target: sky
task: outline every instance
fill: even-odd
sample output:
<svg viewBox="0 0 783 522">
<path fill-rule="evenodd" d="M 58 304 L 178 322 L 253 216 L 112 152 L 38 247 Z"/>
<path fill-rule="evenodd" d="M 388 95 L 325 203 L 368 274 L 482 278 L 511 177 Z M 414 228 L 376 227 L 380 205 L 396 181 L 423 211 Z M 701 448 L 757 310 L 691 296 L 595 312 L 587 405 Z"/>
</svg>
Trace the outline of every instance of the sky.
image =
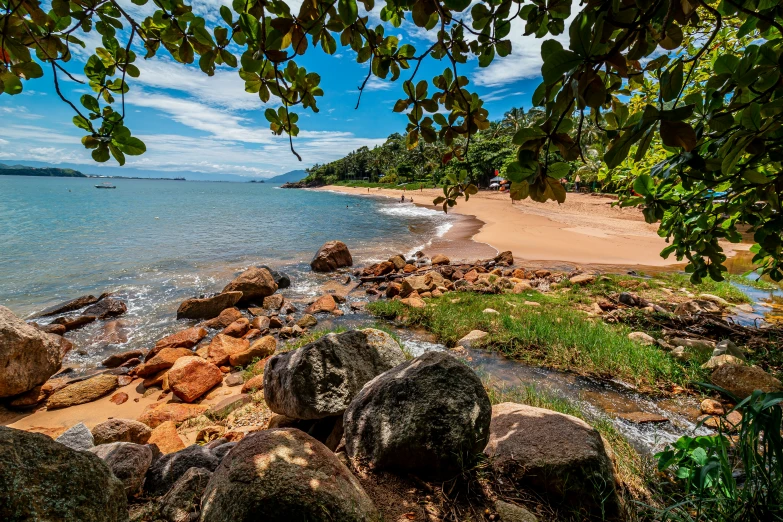
<svg viewBox="0 0 783 522">
<path fill-rule="evenodd" d="M 147 152 L 140 156 L 128 156 L 126 166 L 120 169 L 114 160 L 97 165 L 80 142 L 83 132 L 72 124 L 73 111 L 56 95 L 49 67 L 44 77 L 25 82 L 24 92 L 16 96 L 0 95 L 0 163 L 62 166 L 77 169 L 87 174 L 197 177 L 202 179 L 241 176 L 245 179 L 266 178 L 338 159 L 359 147 L 380 145 L 393 132 L 404 132 L 408 117 L 391 111 L 395 101 L 403 96 L 402 81 L 407 78 L 406 71 L 396 83 L 371 77 L 357 110 L 358 87 L 366 76 L 368 64 L 355 63 L 356 53 L 348 47 L 340 47 L 332 57 L 313 47 L 296 62 L 311 72 L 319 72 L 324 95 L 318 99 L 319 114 L 298 107 L 300 133 L 293 141 L 301 162 L 290 152 L 287 136 L 273 136 L 263 113 L 268 106 L 277 106 L 272 99 L 267 106 L 254 94 L 246 93 L 237 69 L 221 66 L 212 78 L 201 72 L 197 65 L 184 65 L 173 60 L 163 48 L 156 57 L 145 60 L 141 48 L 135 48 L 141 77 L 129 79 L 130 91 L 126 96 L 126 125 L 147 144 Z M 459 73 L 471 79 L 467 89 L 480 93 L 493 120 L 501 119 L 504 112 L 513 107 L 529 108 L 531 96 L 540 81 L 540 40 L 523 35 L 524 23 L 515 19 L 509 37 L 512 43 L 512 55 L 496 59 L 488 68 L 479 68 L 476 59 L 460 66 Z M 436 36 L 406 20 L 399 29 L 387 24 L 386 32 L 416 47 L 418 55 Z M 90 50 L 100 45 L 100 35 L 94 32 L 80 36 L 87 44 L 87 50 L 79 50 L 65 67 L 77 78 L 84 78 L 82 69 Z M 208 27 L 219 22 L 218 6 L 231 0 L 200 0 L 192 2 L 194 12 L 207 20 Z M 90 88 L 59 75 L 63 94 L 78 106 L 78 98 Z M 416 78 L 430 80 L 450 64 L 429 58 L 422 65 Z M 154 11 L 153 5 L 137 6 L 126 0 L 120 2 L 138 21 Z M 380 4 L 369 15 L 372 26 L 380 24 Z M 293 11 L 298 1 L 289 2 Z"/>
</svg>

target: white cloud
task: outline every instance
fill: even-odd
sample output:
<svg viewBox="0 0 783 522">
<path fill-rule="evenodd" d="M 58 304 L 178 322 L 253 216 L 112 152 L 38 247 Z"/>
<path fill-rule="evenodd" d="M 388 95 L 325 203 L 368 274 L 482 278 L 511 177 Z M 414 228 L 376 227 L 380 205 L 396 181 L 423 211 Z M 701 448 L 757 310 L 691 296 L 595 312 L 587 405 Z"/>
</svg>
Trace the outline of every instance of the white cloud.
<svg viewBox="0 0 783 522">
<path fill-rule="evenodd" d="M 501 89 L 498 89 L 491 91 L 487 94 L 481 95 L 481 99 L 485 102 L 490 102 L 497 101 L 513 96 L 519 96 L 525 93 L 521 91 L 517 91 L 513 92 L 510 88 L 505 88 Z"/>
</svg>

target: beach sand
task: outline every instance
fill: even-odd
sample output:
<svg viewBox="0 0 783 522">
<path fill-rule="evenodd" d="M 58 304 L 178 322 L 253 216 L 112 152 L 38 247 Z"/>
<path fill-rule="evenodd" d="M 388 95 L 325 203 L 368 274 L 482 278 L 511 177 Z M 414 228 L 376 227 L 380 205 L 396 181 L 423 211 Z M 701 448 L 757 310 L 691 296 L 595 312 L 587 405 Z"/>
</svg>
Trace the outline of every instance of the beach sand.
<svg viewBox="0 0 783 522">
<path fill-rule="evenodd" d="M 532 266 L 546 266 L 554 268 L 578 265 L 609 265 L 615 267 L 627 267 L 674 268 L 682 265 L 673 256 L 666 260 L 659 255 L 667 245 L 666 240 L 657 234 L 658 225 L 646 224 L 640 210 L 612 205 L 616 200 L 603 196 L 569 193 L 564 204 L 551 201 L 542 204 L 528 200 L 512 203 L 507 193 L 481 191 L 466 202 L 461 199 L 449 212 L 463 216 L 439 242 L 434 240 L 424 253 L 443 253 L 455 260 L 471 260 L 482 257 L 493 257 L 495 251 L 511 251 L 516 259 L 528 262 Z M 435 208 L 432 204 L 433 199 L 443 195 L 442 190 L 405 191 L 387 188 L 375 189 L 334 186 L 327 186 L 318 189 L 365 196 L 379 196 L 398 199 L 404 193 L 407 199 L 412 197 L 415 204 Z M 747 245 L 724 244 L 725 253 L 730 256 L 737 250 L 747 249 Z M 467 237 L 472 237 L 473 245 L 464 243 Z"/>
</svg>

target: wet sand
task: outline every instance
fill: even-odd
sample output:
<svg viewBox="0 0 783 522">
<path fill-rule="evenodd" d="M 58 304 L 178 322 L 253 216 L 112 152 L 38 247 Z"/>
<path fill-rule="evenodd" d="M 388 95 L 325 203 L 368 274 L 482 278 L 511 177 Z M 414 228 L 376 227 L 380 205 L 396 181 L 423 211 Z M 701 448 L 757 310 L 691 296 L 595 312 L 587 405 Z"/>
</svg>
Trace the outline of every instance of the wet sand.
<svg viewBox="0 0 783 522">
<path fill-rule="evenodd" d="M 443 253 L 455 260 L 467 260 L 492 256 L 496 252 L 510 250 L 516 259 L 553 268 L 577 265 L 607 265 L 618 267 L 674 268 L 682 265 L 672 256 L 666 261 L 659 254 L 668 244 L 657 233 L 658 226 L 645 223 L 641 210 L 611 205 L 615 200 L 608 197 L 569 193 L 565 203 L 561 205 L 551 201 L 543 204 L 528 200 L 512 203 L 507 193 L 484 191 L 470 197 L 469 201 L 460 200 L 450 211 L 463 217 L 444 235 L 442 244 L 435 240 L 424 253 Z M 388 188 L 369 189 L 337 186 L 327 186 L 316 190 L 327 190 L 349 194 L 394 198 L 398 200 L 402 194 L 413 198 L 415 204 L 432 208 L 431 201 L 442 194 L 442 190 L 405 191 Z M 727 257 L 748 246 L 725 244 Z"/>
</svg>

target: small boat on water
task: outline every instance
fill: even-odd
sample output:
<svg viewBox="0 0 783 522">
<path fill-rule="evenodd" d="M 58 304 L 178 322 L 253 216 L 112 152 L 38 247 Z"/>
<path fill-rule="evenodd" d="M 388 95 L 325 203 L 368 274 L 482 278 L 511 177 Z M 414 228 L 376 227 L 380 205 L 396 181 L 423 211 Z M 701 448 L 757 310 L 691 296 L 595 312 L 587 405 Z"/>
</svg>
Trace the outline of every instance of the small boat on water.
<svg viewBox="0 0 783 522">
<path fill-rule="evenodd" d="M 116 189 L 116 186 L 108 182 L 105 182 L 99 185 L 95 185 L 95 188 L 102 189 Z"/>
</svg>

